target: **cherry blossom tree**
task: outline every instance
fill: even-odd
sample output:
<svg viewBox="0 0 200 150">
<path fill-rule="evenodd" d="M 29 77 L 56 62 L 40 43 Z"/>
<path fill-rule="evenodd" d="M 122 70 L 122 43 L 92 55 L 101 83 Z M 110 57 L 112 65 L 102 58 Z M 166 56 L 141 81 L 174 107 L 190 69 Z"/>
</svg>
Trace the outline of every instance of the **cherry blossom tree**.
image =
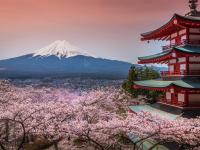
<svg viewBox="0 0 200 150">
<path fill-rule="evenodd" d="M 70 149 L 86 149 L 89 147 L 95 149 L 107 150 L 108 149 L 123 149 L 129 146 L 134 147 L 138 143 L 147 139 L 152 139 L 158 142 L 151 148 L 153 149 L 156 145 L 168 142 L 174 142 L 178 143 L 181 149 L 194 148 L 199 147 L 200 141 L 200 118 L 188 119 L 179 117 L 179 119 L 172 121 L 144 112 L 138 114 L 130 113 L 128 110 L 128 106 L 135 103 L 135 101 L 130 101 L 130 98 L 119 89 L 111 87 L 106 87 L 93 90 L 80 90 L 74 91 L 70 89 L 50 87 L 35 87 L 31 86 L 19 87 L 4 81 L 0 83 L 0 104 L 0 145 L 1 149 L 23 149 L 26 144 L 34 143 L 38 139 L 44 139 L 52 142 L 57 147 L 64 147 Z M 129 135 L 136 135 L 141 138 L 134 142 L 130 140 L 132 136 Z"/>
</svg>

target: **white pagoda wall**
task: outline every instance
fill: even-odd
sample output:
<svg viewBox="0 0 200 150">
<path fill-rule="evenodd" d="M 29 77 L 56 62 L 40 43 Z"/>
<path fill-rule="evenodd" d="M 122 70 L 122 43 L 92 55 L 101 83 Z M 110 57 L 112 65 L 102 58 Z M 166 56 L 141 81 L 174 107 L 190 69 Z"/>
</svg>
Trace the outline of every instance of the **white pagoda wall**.
<svg viewBox="0 0 200 150">
<path fill-rule="evenodd" d="M 190 40 L 199 40 L 200 39 L 200 35 L 191 35 L 189 36 Z"/>
<path fill-rule="evenodd" d="M 200 29 L 198 28 L 191 28 L 189 29 L 190 33 L 200 33 Z"/>
<path fill-rule="evenodd" d="M 166 100 L 169 102 L 171 102 L 171 96 L 172 96 L 170 92 L 166 92 Z"/>
<path fill-rule="evenodd" d="M 186 62 L 186 57 L 182 57 L 178 58 L 178 61 L 179 63 Z"/>
<path fill-rule="evenodd" d="M 169 72 L 172 72 L 173 74 L 174 70 L 174 65 L 169 65 Z"/>
<path fill-rule="evenodd" d="M 189 62 L 200 62 L 200 57 L 189 57 Z"/>
<path fill-rule="evenodd" d="M 180 102 L 184 103 L 185 101 L 185 94 L 179 93 L 178 94 L 178 102 Z"/>
<path fill-rule="evenodd" d="M 176 63 L 176 59 L 171 59 L 170 61 L 169 59 L 169 64 L 175 64 Z"/>
</svg>

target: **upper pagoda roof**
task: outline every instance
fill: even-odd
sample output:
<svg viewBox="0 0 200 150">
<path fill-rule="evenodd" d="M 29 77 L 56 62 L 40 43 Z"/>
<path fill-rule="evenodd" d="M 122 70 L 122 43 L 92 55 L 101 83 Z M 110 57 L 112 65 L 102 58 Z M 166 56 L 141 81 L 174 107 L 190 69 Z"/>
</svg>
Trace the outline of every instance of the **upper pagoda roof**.
<svg viewBox="0 0 200 150">
<path fill-rule="evenodd" d="M 142 40 L 163 39 L 168 39 L 168 37 L 169 35 L 186 28 L 187 27 L 191 27 L 196 28 L 200 27 L 200 17 L 190 16 L 182 16 L 178 14 L 174 14 L 174 16 L 165 24 L 159 28 L 152 31 L 141 34 L 142 38 L 140 39 Z"/>
<path fill-rule="evenodd" d="M 200 54 L 200 46 L 190 45 L 186 45 L 182 46 L 179 46 L 175 47 L 170 50 L 159 53 L 152 55 L 142 57 L 138 57 L 139 63 L 143 64 L 144 63 L 150 63 L 159 62 L 163 61 L 172 57 L 172 53 L 175 49 L 175 51 L 179 51 L 184 53 L 199 54 Z"/>
<path fill-rule="evenodd" d="M 179 47 L 175 47 L 172 49 L 176 50 L 188 53 L 195 53 L 193 54 L 197 53 L 195 54 L 200 54 L 200 46 L 192 45 L 187 45 L 183 46 L 180 47 L 179 45 Z"/>
</svg>

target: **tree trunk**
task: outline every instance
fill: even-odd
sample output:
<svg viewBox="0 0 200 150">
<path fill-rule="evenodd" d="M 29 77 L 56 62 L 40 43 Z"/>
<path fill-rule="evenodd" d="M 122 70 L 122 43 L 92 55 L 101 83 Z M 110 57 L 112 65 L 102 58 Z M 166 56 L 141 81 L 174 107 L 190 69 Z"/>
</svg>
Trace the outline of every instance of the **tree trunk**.
<svg viewBox="0 0 200 150">
<path fill-rule="evenodd" d="M 54 148 L 55 150 L 59 150 L 58 147 L 58 143 L 56 141 L 54 144 Z"/>
<path fill-rule="evenodd" d="M 6 133 L 5 137 L 5 141 L 8 142 L 9 140 L 9 121 L 7 119 L 5 122 L 5 135 Z"/>
</svg>

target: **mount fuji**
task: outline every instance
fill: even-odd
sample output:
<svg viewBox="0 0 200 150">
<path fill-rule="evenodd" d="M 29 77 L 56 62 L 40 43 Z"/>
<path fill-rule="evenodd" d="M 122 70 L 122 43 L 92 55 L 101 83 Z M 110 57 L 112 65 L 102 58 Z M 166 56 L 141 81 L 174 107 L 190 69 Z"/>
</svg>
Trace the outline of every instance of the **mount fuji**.
<svg viewBox="0 0 200 150">
<path fill-rule="evenodd" d="M 54 77 L 58 78 L 59 77 L 87 77 L 96 78 L 117 79 L 122 79 L 127 77 L 129 69 L 133 65 L 130 63 L 121 61 L 105 59 L 96 57 L 88 53 L 77 47 L 72 45 L 66 41 L 56 41 L 51 44 L 45 47 L 38 50 L 34 53 L 21 56 L 4 60 L 0 60 L 0 78 L 37 78 Z"/>
<path fill-rule="evenodd" d="M 77 47 L 72 45 L 68 42 L 64 40 L 62 41 L 58 40 L 49 45 L 36 51 L 33 55 L 35 57 L 39 56 L 44 57 L 52 56 L 56 56 L 61 59 L 62 58 L 66 58 L 75 56 L 79 55 L 88 56 L 92 56 L 90 55 L 89 54 L 85 52 L 81 49 Z"/>
</svg>

